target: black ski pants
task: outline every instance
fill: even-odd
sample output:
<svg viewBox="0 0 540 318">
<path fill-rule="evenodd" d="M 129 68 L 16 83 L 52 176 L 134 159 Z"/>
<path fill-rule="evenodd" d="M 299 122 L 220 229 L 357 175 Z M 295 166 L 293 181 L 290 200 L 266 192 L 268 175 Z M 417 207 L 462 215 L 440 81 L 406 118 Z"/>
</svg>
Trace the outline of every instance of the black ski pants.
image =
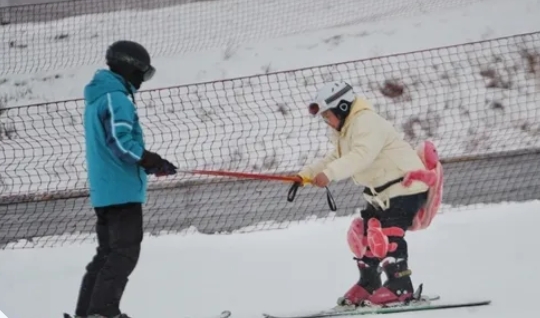
<svg viewBox="0 0 540 318">
<path fill-rule="evenodd" d="M 143 235 L 143 225 L 142 206 L 139 202 L 96 208 L 95 213 L 97 217 L 96 228 L 98 247 L 97 245 L 96 253 L 91 261 L 86 267 L 86 272 L 83 277 L 81 285 L 75 314 L 84 317 L 94 314 L 98 314 L 107 317 L 113 317 L 120 314 L 120 301 L 129 277 L 138 263 Z"/>
</svg>

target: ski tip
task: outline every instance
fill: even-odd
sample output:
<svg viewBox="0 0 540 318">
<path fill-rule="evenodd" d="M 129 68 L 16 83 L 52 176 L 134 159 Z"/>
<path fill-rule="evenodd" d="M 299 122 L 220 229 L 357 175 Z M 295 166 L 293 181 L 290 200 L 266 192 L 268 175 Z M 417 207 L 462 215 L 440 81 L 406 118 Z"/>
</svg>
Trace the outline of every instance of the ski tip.
<svg viewBox="0 0 540 318">
<path fill-rule="evenodd" d="M 487 300 L 482 300 L 477 302 L 478 305 L 490 305 L 492 302 L 493 301 L 489 299 Z"/>
<path fill-rule="evenodd" d="M 463 308 L 464 307 L 472 307 L 490 305 L 492 301 L 493 300 L 488 299 L 484 299 L 482 300 L 475 300 L 465 301 L 461 302 Z"/>
</svg>

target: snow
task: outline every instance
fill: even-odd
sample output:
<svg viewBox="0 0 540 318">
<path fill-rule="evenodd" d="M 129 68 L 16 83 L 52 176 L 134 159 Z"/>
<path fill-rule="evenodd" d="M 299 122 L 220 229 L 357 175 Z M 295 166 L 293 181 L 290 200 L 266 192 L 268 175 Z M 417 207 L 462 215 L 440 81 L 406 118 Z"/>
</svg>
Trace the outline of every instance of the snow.
<svg viewBox="0 0 540 318">
<path fill-rule="evenodd" d="M 249 0 L 190 1 L 181 5 L 167 6 L 165 1 L 154 1 L 156 9 L 142 11 L 136 10 L 127 10 L 127 6 L 140 1 L 123 2 L 125 11 L 115 11 L 93 15 L 69 17 L 58 21 L 23 24 L 8 24 L 2 27 L 0 52 L 4 59 L 0 74 L 27 73 L 100 63 L 106 46 L 119 38 L 128 38 L 144 43 L 156 57 L 176 56 L 186 53 L 199 53 L 206 50 L 223 48 L 232 49 L 237 45 L 334 27 L 382 20 L 439 11 L 485 0 L 338 0 L 329 3 L 325 0 L 275 0 L 271 1 Z M 116 3 L 107 4 L 102 0 L 90 0 L 83 4 L 79 0 L 61 4 L 58 11 L 78 12 L 84 9 L 112 8 Z M 40 15 L 54 16 L 38 6 L 25 12 L 24 8 L 16 7 L 5 13 L 13 21 L 25 21 L 32 17 L 39 19 Z"/>
<path fill-rule="evenodd" d="M 142 92 L 138 97 L 139 111 L 150 148 L 178 164 L 181 169 L 203 168 L 271 172 L 295 172 L 307 162 L 323 155 L 330 148 L 324 124 L 307 117 L 304 107 L 323 80 L 341 78 L 351 81 L 359 93 L 370 99 L 381 113 L 396 124 L 413 144 L 428 137 L 435 141 L 443 158 L 538 147 L 540 127 L 537 106 L 540 81 L 534 60 L 538 55 L 539 33 L 454 48 L 446 48 L 382 58 L 380 56 L 536 31 L 540 25 L 536 13 L 540 7 L 540 1 L 527 0 L 515 1 L 492 0 L 470 4 L 420 15 L 336 27 L 266 41 L 262 39 L 236 46 L 232 53 L 229 48 L 189 53 L 180 56 L 157 58 L 155 63 L 159 71 L 155 79 L 144 89 L 168 88 Z M 0 94 L 8 108 L 0 118 L 4 133 L 1 144 L 2 192 L 6 196 L 86 190 L 86 181 L 81 114 L 83 107 L 81 91 L 99 64 L 69 70 L 5 76 Z M 405 86 L 404 94 L 397 98 L 387 98 L 380 93 L 380 86 L 392 78 Z M 359 59 L 366 60 L 297 70 L 309 66 Z M 166 181 L 173 183 L 191 179 L 183 175 Z M 233 2 L 217 1 L 203 4 L 221 6 Z M 258 75 L 215 82 L 207 82 L 254 74 Z M 29 103 L 39 103 L 30 107 L 15 107 Z M 487 88 L 493 81 L 496 88 Z M 85 48 L 92 43 L 81 42 Z M 59 100 L 69 101 L 39 104 Z M 73 23 L 73 17 L 65 23 Z"/>
<path fill-rule="evenodd" d="M 140 113 L 150 146 L 184 168 L 222 168 L 247 171 L 294 171 L 329 149 L 324 125 L 307 117 L 303 107 L 323 79 L 346 78 L 385 116 L 394 121 L 413 143 L 429 136 L 436 141 L 444 158 L 539 147 L 538 64 L 530 64 L 528 58 L 538 58 L 539 33 L 454 48 L 445 48 L 384 58 L 380 56 L 539 31 L 540 1 L 415 1 L 416 6 L 406 7 L 404 1 L 364 1 L 364 6 L 357 6 L 357 1 L 339 0 L 343 5 L 328 6 L 328 1 L 310 0 L 309 10 L 303 10 L 307 2 L 220 0 L 157 10 L 97 15 L 83 24 L 75 17 L 52 23 L 39 23 L 15 32 L 15 25 L 2 26 L 3 77 L 0 81 L 0 99 L 6 108 L 0 112 L 0 193 L 7 195 L 87 189 L 80 114 L 82 89 L 99 64 L 104 45 L 121 31 L 148 45 L 155 52 L 158 74 L 139 96 Z M 223 235 L 194 234 L 145 237 L 140 263 L 132 276 L 123 301 L 123 309 L 137 317 L 204 317 L 229 308 L 237 318 L 257 317 L 260 313 L 314 310 L 330 306 L 358 277 L 344 238 L 351 217 L 302 221 L 283 230 Z M 536 274 L 535 242 L 530 239 L 539 220 L 540 201 L 455 210 L 448 206 L 428 230 L 408 234 L 414 282 L 424 282 L 425 292 L 442 295 L 444 301 L 488 298 L 494 301 L 490 307 L 406 314 L 402 317 L 483 317 L 536 316 L 535 295 L 527 286 L 539 286 L 540 274 Z M 10 318 L 57 317 L 64 311 L 73 311 L 83 269 L 94 251 L 93 243 L 72 246 L 0 250 L 0 310 Z M 406 87 L 404 95 L 394 99 L 382 96 L 379 85 L 393 78 Z M 113 29 L 107 23 L 112 16 L 125 25 L 136 18 L 137 28 L 95 35 L 90 31 L 99 23 L 102 30 Z M 187 20 L 147 23 L 163 12 L 185 15 Z M 23 52 L 6 48 L 9 41 L 28 47 Z M 251 19 L 230 23 L 231 13 Z M 51 41 L 50 36 L 69 34 L 63 41 Z M 195 35 L 203 26 L 217 31 Z M 310 67 L 360 59 L 336 66 Z M 194 20 L 208 11 L 213 19 Z M 180 31 L 175 23 L 193 26 Z M 253 16 L 245 13 L 257 8 L 261 11 Z M 168 181 L 189 180 L 184 175 Z M 232 10 L 246 5 L 246 12 Z M 57 69 L 60 62 L 71 69 Z M 487 88 L 494 79 L 497 87 Z"/>
<path fill-rule="evenodd" d="M 387 15 L 384 19 L 346 26 L 329 28 L 300 34 L 270 39 L 264 38 L 235 45 L 234 50 L 221 44 L 219 36 L 215 38 L 217 49 L 199 50 L 179 55 L 157 58 L 155 62 L 158 72 L 154 80 L 145 84 L 144 90 L 203 82 L 282 71 L 345 61 L 356 60 L 457 44 L 537 31 L 540 25 L 535 14 L 540 6 L 537 0 L 523 0 L 512 2 L 497 0 L 474 1 L 468 5 L 463 4 L 471 1 L 431 1 L 414 1 L 413 2 L 444 6 L 452 4 L 458 8 L 439 10 L 418 15 L 405 11 L 412 16 L 390 19 L 394 15 Z M 62 65 L 48 72 L 40 71 L 48 68 L 47 63 L 40 63 L 39 72 L 27 74 L 5 76 L 6 82 L 0 86 L 8 95 L 7 106 L 13 106 L 52 101 L 81 98 L 83 88 L 102 61 L 104 48 L 116 37 L 112 37 L 96 48 L 92 43 L 83 42 L 73 46 L 77 53 L 81 47 L 97 49 L 96 53 L 82 51 L 68 59 L 58 59 L 56 52 L 41 58 L 53 58 L 65 65 L 87 62 L 85 56 L 99 55 L 91 59 L 91 64 L 78 65 L 71 69 L 62 70 Z M 390 1 L 384 1 L 361 9 L 373 14 L 389 5 Z M 269 16 L 266 28 L 271 29 L 281 25 L 282 21 L 272 20 Z M 194 3 L 198 5 L 219 6 L 231 2 L 222 0 L 208 3 Z M 146 44 L 153 37 L 141 35 L 135 39 Z M 306 20 L 297 19 L 294 25 L 299 25 Z M 251 33 L 243 29 L 236 34 Z M 93 21 L 97 20 L 83 17 L 83 21 Z M 344 9 L 350 12 L 351 7 L 344 5 Z M 52 26 L 63 27 L 57 21 Z M 156 55 L 163 55 L 156 48 Z M 32 63 L 30 58 L 24 63 Z M 352 17 L 359 13 L 354 11 Z M 304 12 L 298 9 L 295 13 Z"/>
<path fill-rule="evenodd" d="M 444 158 L 539 147 L 538 63 L 539 33 L 470 45 L 385 57 L 380 56 L 540 31 L 539 0 L 441 1 L 416 1 L 410 6 L 404 1 L 335 1 L 309 0 L 296 1 L 217 0 L 157 10 L 103 14 L 52 22 L 41 22 L 18 30 L 14 24 L 2 26 L 0 52 L 4 58 L 0 86 L 0 101 L 6 109 L 0 109 L 0 193 L 8 195 L 87 189 L 81 127 L 82 89 L 100 63 L 104 47 L 121 32 L 153 49 L 158 74 L 139 96 L 140 113 L 150 147 L 184 168 L 218 168 L 248 171 L 294 171 L 329 149 L 323 124 L 307 117 L 303 107 L 321 82 L 330 78 L 349 79 L 360 93 L 369 98 L 383 115 L 395 122 L 413 144 L 428 136 L 436 141 Z M 329 307 L 358 277 L 344 238 L 351 217 L 305 221 L 281 230 L 223 235 L 195 234 L 145 237 L 140 263 L 132 276 L 123 301 L 123 309 L 137 317 L 176 316 L 204 317 L 229 308 L 237 318 L 251 318 L 268 311 L 276 313 Z M 490 307 L 406 314 L 402 317 L 482 317 L 536 316 L 535 295 L 526 288 L 540 284 L 540 274 L 536 274 L 535 243 L 530 238 L 539 220 L 540 201 L 455 210 L 448 206 L 428 230 L 408 234 L 414 282 L 423 282 L 427 293 L 440 294 L 445 301 L 487 298 L 495 301 Z M 95 249 L 93 244 L 0 251 L 0 310 L 10 318 L 53 317 L 73 310 L 83 270 Z M 392 78 L 405 86 L 404 95 L 393 99 L 382 96 L 379 87 Z M 123 23 L 139 22 L 133 29 L 114 29 Z M 180 14 L 187 19 L 155 19 L 165 12 L 172 18 Z M 10 40 L 27 48 L 15 50 L 7 47 Z M 357 61 L 321 67 L 312 66 L 345 61 Z M 107 33 L 95 35 L 96 24 Z M 190 180 L 185 175 L 167 181 Z M 61 41 L 50 39 L 60 34 Z"/>
<path fill-rule="evenodd" d="M 358 274 L 345 239 L 345 233 L 352 218 L 348 217 L 330 221 L 319 220 L 290 225 L 287 229 L 246 234 L 216 235 L 191 234 L 186 236 L 145 237 L 140 261 L 131 278 L 121 308 L 135 317 L 204 317 L 227 309 L 232 311 L 235 318 L 257 318 L 262 312 L 283 313 L 293 311 L 314 310 L 334 305 L 335 300 L 355 282 Z M 408 234 L 411 267 L 415 284 L 422 282 L 426 293 L 441 295 L 443 301 L 490 299 L 494 302 L 488 307 L 402 314 L 403 318 L 410 317 L 442 318 L 465 317 L 483 318 L 534 317 L 537 312 L 535 287 L 540 283 L 540 275 L 537 270 L 536 242 L 531 238 L 540 219 L 540 201 L 519 203 L 508 203 L 458 211 L 449 210 L 438 216 L 427 230 Z M 59 317 L 63 311 L 73 312 L 80 281 L 86 265 L 95 250 L 92 243 L 74 246 L 0 251 L 0 308 L 9 318 Z"/>
</svg>

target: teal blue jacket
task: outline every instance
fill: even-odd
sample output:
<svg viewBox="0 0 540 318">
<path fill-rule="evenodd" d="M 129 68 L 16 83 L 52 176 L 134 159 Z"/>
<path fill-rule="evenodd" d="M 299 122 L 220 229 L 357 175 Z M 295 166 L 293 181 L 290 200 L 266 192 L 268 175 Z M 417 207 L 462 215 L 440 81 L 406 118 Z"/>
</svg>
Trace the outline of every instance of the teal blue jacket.
<svg viewBox="0 0 540 318">
<path fill-rule="evenodd" d="M 135 106 L 130 97 L 126 82 L 118 75 L 108 70 L 103 69 L 96 72 L 92 80 L 84 88 L 85 109 L 84 114 L 84 123 L 86 155 L 91 204 L 95 207 L 101 207 L 132 202 L 146 203 L 147 176 L 143 168 L 138 165 L 145 147 L 142 128 L 139 121 Z M 135 88 L 130 84 L 133 95 L 136 91 Z"/>
</svg>

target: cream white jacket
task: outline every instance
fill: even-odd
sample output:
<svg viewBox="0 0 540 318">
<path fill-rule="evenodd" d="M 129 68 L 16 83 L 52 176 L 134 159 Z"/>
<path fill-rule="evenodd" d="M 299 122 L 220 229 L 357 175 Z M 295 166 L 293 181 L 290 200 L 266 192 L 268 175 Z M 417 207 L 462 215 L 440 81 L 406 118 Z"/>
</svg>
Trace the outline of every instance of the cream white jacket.
<svg viewBox="0 0 540 318">
<path fill-rule="evenodd" d="M 303 179 L 313 179 L 318 173 L 323 172 L 330 181 L 338 181 L 348 178 L 352 178 L 355 184 L 370 188 L 376 198 L 366 194 L 363 195 L 371 204 L 375 201 L 384 209 L 388 208 L 388 201 L 391 197 L 420 193 L 428 190 L 427 184 L 416 180 L 408 188 L 400 183 L 396 183 L 380 193 L 376 193 L 374 189 L 396 179 L 403 177 L 407 172 L 425 168 L 416 151 L 403 139 L 390 122 L 378 115 L 367 101 L 357 97 L 354 102 L 351 111 L 345 122 L 341 132 L 334 131 L 334 138 L 335 149 L 321 160 L 304 168 L 299 174 Z"/>
</svg>

